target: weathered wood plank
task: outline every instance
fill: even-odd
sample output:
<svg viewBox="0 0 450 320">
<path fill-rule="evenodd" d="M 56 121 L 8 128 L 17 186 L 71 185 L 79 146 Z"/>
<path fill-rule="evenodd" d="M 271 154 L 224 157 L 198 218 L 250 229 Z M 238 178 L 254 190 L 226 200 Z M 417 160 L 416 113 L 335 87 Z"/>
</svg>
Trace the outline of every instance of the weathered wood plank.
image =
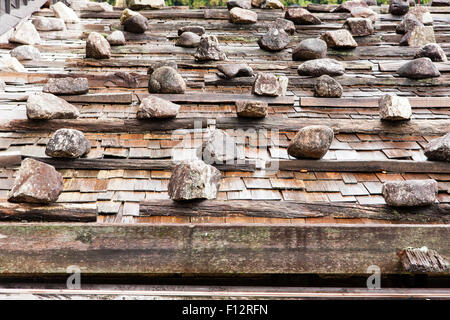
<svg viewBox="0 0 450 320">
<path fill-rule="evenodd" d="M 195 274 L 302 274 L 306 273 L 323 274 L 366 274 L 368 265 L 378 265 L 384 274 L 404 273 L 397 254 L 400 248 L 428 246 L 446 256 L 450 255 L 450 226 L 446 225 L 302 225 L 242 225 L 208 224 L 153 225 L 143 224 L 129 225 L 77 224 L 39 224 L 9 223 L 0 225 L 0 275 L 23 274 L 43 275 L 48 274 L 66 274 L 67 265 L 79 265 L 83 274 L 160 274 L 186 273 Z"/>
<path fill-rule="evenodd" d="M 402 173 L 450 173 L 450 162 L 426 161 L 396 160 L 372 160 L 368 161 L 352 160 L 279 160 L 277 163 L 267 162 L 267 168 L 278 168 L 279 170 L 294 171 L 298 171 L 303 169 L 311 171 L 325 171 L 348 172 L 379 172 L 384 171 Z"/>
<path fill-rule="evenodd" d="M 21 156 L 20 152 L 1 152 L 0 155 L 0 167 L 11 167 L 15 166 L 20 165 L 21 161 Z"/>
<path fill-rule="evenodd" d="M 402 264 L 405 270 L 409 272 L 418 273 L 443 273 L 448 272 L 450 266 L 449 262 L 436 251 L 425 247 L 426 248 L 407 248 L 401 252 L 401 258 Z"/>
<path fill-rule="evenodd" d="M 3 202 L 0 205 L 0 221 L 33 221 L 56 222 L 96 222 L 97 216 L 97 208 L 95 204 L 83 204 L 83 206 L 67 204 L 53 204 L 47 205 Z"/>
<path fill-rule="evenodd" d="M 70 169 L 105 170 L 125 169 L 134 170 L 172 170 L 178 162 L 177 161 L 163 160 L 133 159 L 66 159 L 46 158 L 32 157 L 35 159 L 50 164 L 58 169 Z M 240 171 L 251 172 L 257 170 L 254 161 L 241 161 L 244 163 L 228 164 L 213 164 L 221 171 Z"/>
<path fill-rule="evenodd" d="M 402 61 L 394 61 L 384 62 L 386 61 L 379 62 L 379 67 L 380 71 L 387 72 L 395 72 L 403 65 L 410 60 L 404 60 Z M 441 72 L 450 72 L 450 63 L 444 62 L 435 62 L 434 64 L 438 69 Z"/>
<path fill-rule="evenodd" d="M 208 95 L 202 94 L 152 94 L 152 95 L 177 103 L 224 103 L 233 104 L 237 101 L 246 100 L 261 101 L 266 102 L 270 105 L 293 105 L 295 100 L 294 96 L 267 97 L 254 95 L 234 94 L 222 94 L 219 93 L 215 94 Z M 136 94 L 140 101 L 141 101 L 150 94 Z"/>
<path fill-rule="evenodd" d="M 222 217 L 237 216 L 276 218 L 282 218 L 286 219 L 295 218 L 328 217 L 333 217 L 345 219 L 350 218 L 364 218 L 403 222 L 426 223 L 433 222 L 450 223 L 450 205 L 444 204 L 426 207 L 402 208 L 393 208 L 386 205 L 367 206 L 352 204 L 330 203 L 312 203 L 292 201 L 269 201 L 247 200 L 231 200 L 225 201 L 215 200 L 211 200 L 184 202 L 177 202 L 170 200 L 145 200 L 140 202 L 140 216 L 178 216 L 201 217 L 205 216 Z"/>
<path fill-rule="evenodd" d="M 300 106 L 317 107 L 331 107 L 342 108 L 340 107 L 351 108 L 353 107 L 358 108 L 378 108 L 378 102 L 379 98 L 376 97 L 372 98 L 327 98 L 305 97 L 300 97 Z M 450 97 L 408 97 L 411 107 L 416 108 L 450 108 Z"/>
<path fill-rule="evenodd" d="M 76 103 L 90 103 L 125 104 L 130 104 L 132 101 L 132 93 L 118 93 L 112 92 L 110 93 L 91 94 L 79 95 L 73 95 L 69 96 L 65 95 L 59 97 L 69 102 Z M 29 94 L 27 93 L 2 93 L 0 97 L 0 101 L 16 101 L 20 102 L 23 101 L 27 101 Z"/>
</svg>

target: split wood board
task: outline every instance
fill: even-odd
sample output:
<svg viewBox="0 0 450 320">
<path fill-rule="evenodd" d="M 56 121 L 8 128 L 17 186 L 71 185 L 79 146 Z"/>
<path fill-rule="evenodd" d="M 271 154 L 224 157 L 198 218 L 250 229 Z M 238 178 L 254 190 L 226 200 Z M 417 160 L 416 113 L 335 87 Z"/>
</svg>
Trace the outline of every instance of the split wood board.
<svg viewBox="0 0 450 320">
<path fill-rule="evenodd" d="M 9 223 L 0 225 L 0 275 L 29 275 L 66 274 L 67 265 L 78 265 L 84 275 L 124 275 L 129 274 L 142 275 L 149 274 L 168 275 L 176 273 L 203 274 L 337 274 L 345 275 L 366 274 L 369 265 L 377 265 L 386 274 L 404 274 L 397 252 L 407 247 L 418 247 L 427 246 L 446 256 L 450 256 L 450 225 L 427 225 L 418 224 L 406 225 L 261 225 L 195 224 L 161 225 L 137 224 L 118 225 L 58 223 L 35 224 L 31 223 Z"/>
<path fill-rule="evenodd" d="M 300 106 L 309 107 L 334 107 L 338 108 L 341 107 L 350 108 L 354 107 L 357 108 L 378 108 L 378 102 L 379 98 L 327 98 L 305 97 L 300 97 Z M 412 108 L 450 108 L 450 97 L 407 97 L 410 103 Z"/>
</svg>

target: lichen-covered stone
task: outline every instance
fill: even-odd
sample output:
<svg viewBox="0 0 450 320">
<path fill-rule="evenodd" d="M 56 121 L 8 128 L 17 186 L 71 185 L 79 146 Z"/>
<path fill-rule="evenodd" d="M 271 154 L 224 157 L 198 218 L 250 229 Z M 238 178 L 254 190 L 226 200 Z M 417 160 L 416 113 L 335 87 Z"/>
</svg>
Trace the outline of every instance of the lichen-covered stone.
<svg viewBox="0 0 450 320">
<path fill-rule="evenodd" d="M 257 22 L 257 14 L 256 12 L 238 7 L 233 7 L 229 12 L 230 16 L 230 20 L 232 23 L 239 24 L 253 24 Z"/>
<path fill-rule="evenodd" d="M 233 64 L 224 64 L 218 65 L 218 69 L 226 78 L 231 79 L 237 77 L 250 77 L 254 76 L 254 74 L 253 69 L 246 64 L 235 64 L 231 63 Z"/>
<path fill-rule="evenodd" d="M 57 95 L 75 95 L 84 94 L 88 93 L 89 89 L 89 84 L 87 78 L 76 78 L 68 77 L 66 78 L 50 78 L 44 86 L 43 92 L 51 93 Z"/>
<path fill-rule="evenodd" d="M 36 16 L 32 21 L 33 24 L 38 31 L 62 31 L 66 29 L 66 27 L 63 19 L 57 18 L 46 17 L 40 16 Z"/>
<path fill-rule="evenodd" d="M 434 43 L 436 42 L 434 34 L 433 26 L 416 26 L 413 30 L 408 32 L 404 35 L 400 41 L 399 45 L 409 46 L 413 46 L 418 47 L 423 46 L 429 43 Z"/>
<path fill-rule="evenodd" d="M 296 30 L 295 25 L 292 21 L 282 18 L 277 18 L 273 23 L 269 25 L 269 29 L 273 28 L 277 29 L 281 29 L 285 31 L 286 33 L 290 35 L 294 35 L 295 31 Z"/>
<path fill-rule="evenodd" d="M 346 1 L 341 4 L 332 11 L 335 12 L 351 12 L 352 9 L 360 7 L 368 7 L 366 1 L 362 0 L 354 0 L 352 1 Z"/>
<path fill-rule="evenodd" d="M 199 46 L 201 37 L 198 35 L 192 32 L 183 32 L 179 37 L 176 42 L 176 46 L 187 47 L 193 48 Z"/>
<path fill-rule="evenodd" d="M 397 70 L 397 74 L 402 77 L 413 79 L 423 79 L 428 78 L 439 77 L 440 73 L 436 66 L 433 63 L 430 58 L 424 57 L 426 58 L 420 58 L 412 60 L 407 62 L 403 65 Z"/>
<path fill-rule="evenodd" d="M 30 158 L 22 160 L 21 166 L 18 172 L 12 188 L 8 194 L 8 201 L 13 202 L 23 202 L 48 204 L 56 201 L 63 190 L 63 178 L 61 174 L 57 172 L 53 166 L 44 163 Z"/>
<path fill-rule="evenodd" d="M 186 85 L 184 80 L 180 74 L 174 69 L 168 66 L 164 66 L 157 69 L 152 73 L 149 80 L 149 84 L 148 88 L 150 93 L 184 93 L 186 89 Z"/>
<path fill-rule="evenodd" d="M 266 9 L 284 9 L 284 7 L 283 3 L 278 0 L 267 0 L 262 4 L 261 8 Z"/>
<path fill-rule="evenodd" d="M 271 73 L 258 73 L 256 76 L 255 81 L 252 88 L 252 92 L 257 95 L 270 96 L 283 96 L 286 94 L 288 82 L 288 78 L 284 76 L 277 76 Z"/>
<path fill-rule="evenodd" d="M 125 45 L 126 43 L 125 37 L 122 31 L 118 30 L 116 30 L 107 36 L 106 40 L 108 41 L 111 46 L 118 46 Z"/>
<path fill-rule="evenodd" d="M 414 30 L 415 27 L 420 26 L 424 26 L 422 22 L 420 22 L 416 16 L 411 14 L 406 14 L 408 15 L 405 15 L 401 22 L 397 25 L 396 29 L 396 33 L 400 34 L 404 34 Z"/>
<path fill-rule="evenodd" d="M 303 8 L 295 7 L 289 7 L 286 12 L 285 15 L 285 19 L 293 21 L 295 25 L 318 25 L 322 23 L 321 20 L 307 10 Z"/>
<path fill-rule="evenodd" d="M 244 9 L 250 9 L 252 8 L 251 1 L 249 0 L 227 0 L 226 4 L 229 11 L 235 7 L 238 7 Z"/>
<path fill-rule="evenodd" d="M 375 23 L 377 18 L 377 13 L 369 8 L 361 7 L 357 7 L 351 10 L 351 16 L 355 18 L 364 18 L 368 19 L 373 23 Z"/>
<path fill-rule="evenodd" d="M 374 32 L 374 28 L 372 24 L 371 20 L 370 20 L 366 18 L 348 18 L 345 23 L 345 25 L 349 30 L 353 36 L 368 36 L 373 34 Z"/>
<path fill-rule="evenodd" d="M 343 89 L 339 82 L 331 77 L 327 75 L 323 75 L 318 78 L 318 79 L 314 86 L 314 90 L 315 96 L 319 97 L 338 98 L 342 96 L 343 90 Z"/>
<path fill-rule="evenodd" d="M 168 193 L 170 198 L 177 201 L 199 199 L 215 199 L 219 188 L 221 175 L 220 171 L 214 167 L 200 160 L 183 161 L 175 167 L 172 172 L 168 187 Z"/>
<path fill-rule="evenodd" d="M 229 135 L 225 131 L 218 129 L 209 132 L 207 136 L 204 140 L 202 146 L 197 149 L 197 157 L 203 161 L 208 164 L 223 164 L 238 158 L 238 152 L 236 140 L 235 138 Z"/>
<path fill-rule="evenodd" d="M 166 66 L 173 68 L 175 70 L 179 69 L 178 68 L 176 61 L 172 60 L 163 60 L 151 64 L 148 68 L 147 73 L 149 76 L 157 69 L 161 67 Z"/>
<path fill-rule="evenodd" d="M 96 32 L 91 32 L 88 37 L 86 41 L 86 58 L 103 59 L 109 59 L 111 55 L 111 50 L 109 42 L 100 34 Z"/>
<path fill-rule="evenodd" d="M 159 9 L 165 7 L 165 1 L 163 0 L 127 0 L 128 7 L 133 10 L 157 9 Z"/>
<path fill-rule="evenodd" d="M 177 116 L 180 106 L 176 104 L 161 98 L 152 95 L 142 100 L 137 112 L 137 118 L 140 119 L 170 118 L 173 118 Z"/>
<path fill-rule="evenodd" d="M 292 55 L 292 59 L 295 61 L 299 60 L 304 61 L 325 58 L 327 54 L 327 46 L 326 42 L 320 39 L 316 38 L 306 39 L 301 41 L 299 45 L 294 49 Z"/>
<path fill-rule="evenodd" d="M 200 41 L 200 45 L 198 46 L 197 50 L 194 55 L 194 58 L 199 61 L 208 61 L 212 60 L 216 61 L 225 60 L 227 59 L 226 54 L 222 52 L 219 46 L 219 43 L 216 37 L 212 35 L 207 36 L 202 36 Z"/>
<path fill-rule="evenodd" d="M 9 56 L 11 55 L 6 55 L 2 57 L 0 55 L 0 71 L 7 72 L 21 72 L 26 73 L 27 71 L 19 61 L 14 57 Z"/>
<path fill-rule="evenodd" d="M 66 101 L 52 94 L 46 93 L 37 93 L 29 95 L 26 105 L 26 112 L 29 119 L 41 120 L 56 119 L 73 119 L 78 118 L 80 114 L 77 108 Z"/>
<path fill-rule="evenodd" d="M 41 56 L 39 50 L 33 46 L 29 45 L 23 45 L 15 48 L 10 52 L 11 56 L 16 58 L 19 60 L 35 60 L 40 59 Z"/>
<path fill-rule="evenodd" d="M 123 23 L 124 30 L 128 32 L 139 34 L 141 34 L 145 32 L 148 28 L 148 20 L 142 15 L 138 13 L 134 15 L 133 15 L 125 20 Z"/>
<path fill-rule="evenodd" d="M 204 27 L 200 26 L 196 26 L 194 25 L 192 26 L 185 26 L 178 29 L 178 36 L 185 32 L 192 32 L 200 36 L 202 36 L 205 32 L 205 31 Z"/>
<path fill-rule="evenodd" d="M 130 8 L 125 8 L 122 12 L 120 18 L 120 23 L 123 25 L 127 19 L 128 19 L 133 16 L 138 15 L 139 15 L 139 13 L 129 9 Z"/>
<path fill-rule="evenodd" d="M 61 19 L 66 23 L 80 23 L 80 20 L 76 13 L 72 9 L 68 7 L 62 2 L 58 2 L 54 4 L 51 7 L 56 17 Z"/>
<path fill-rule="evenodd" d="M 258 44 L 260 47 L 262 49 L 275 52 L 280 51 L 287 47 L 290 41 L 290 36 L 282 29 L 272 28 L 258 40 Z"/>
<path fill-rule="evenodd" d="M 404 97 L 400 97 L 396 95 L 392 94 L 387 94 L 382 96 L 378 101 L 380 116 L 381 119 L 386 120 L 409 120 L 412 115 L 412 110 L 408 98 Z"/>
<path fill-rule="evenodd" d="M 422 57 L 426 57 L 430 58 L 433 62 L 447 62 L 448 60 L 446 55 L 444 51 L 438 44 L 434 43 L 430 43 L 425 45 L 421 48 L 415 52 L 414 59 L 420 58 Z"/>
<path fill-rule="evenodd" d="M 333 140 L 334 136 L 333 130 L 327 126 L 319 125 L 305 127 L 299 130 L 290 143 L 287 150 L 289 155 L 296 158 L 317 159 L 321 159 L 327 152 Z"/>
<path fill-rule="evenodd" d="M 323 75 L 336 76 L 343 75 L 345 72 L 345 68 L 339 61 L 332 59 L 327 58 L 323 59 L 316 59 L 307 61 L 301 64 L 298 68 L 298 74 L 302 76 L 309 76 L 318 77 Z"/>
<path fill-rule="evenodd" d="M 424 6 L 416 6 L 411 9 L 410 8 L 409 14 L 415 15 L 418 19 L 419 21 L 425 25 L 432 25 L 433 23 L 433 19 L 431 13 L 430 13 L 428 8 Z"/>
<path fill-rule="evenodd" d="M 242 101 L 236 101 L 236 112 L 239 117 L 252 118 L 263 118 L 267 116 L 268 112 L 268 103 L 266 102 L 260 101 L 244 100 L 240 100 Z"/>
<path fill-rule="evenodd" d="M 90 152 L 91 146 L 90 142 L 84 135 L 81 131 L 73 129 L 67 129 L 63 128 L 65 129 L 60 129 L 55 132 L 48 142 L 46 147 L 45 154 L 51 157 L 60 158 L 78 158 L 86 155 Z"/>
<path fill-rule="evenodd" d="M 30 45 L 39 44 L 41 41 L 39 34 L 34 26 L 31 21 L 24 21 L 19 24 L 13 34 L 8 41 L 12 42 L 21 43 L 21 44 Z"/>
<path fill-rule="evenodd" d="M 437 161 L 443 161 L 450 162 L 450 133 L 448 133 L 441 137 L 433 139 L 426 145 L 424 149 L 424 153 L 428 160 Z"/>
<path fill-rule="evenodd" d="M 358 46 L 356 42 L 351 34 L 348 30 L 344 29 L 340 29 L 338 30 L 325 32 L 320 38 L 326 42 L 328 47 L 333 48 L 340 48 L 344 49 L 349 48 L 354 48 Z"/>
<path fill-rule="evenodd" d="M 391 206 L 419 206 L 430 205 L 435 203 L 438 190 L 438 183 L 434 180 L 431 179 L 427 180 L 419 180 L 397 181 L 388 181 L 383 184 L 382 193 L 387 204 Z"/>
</svg>

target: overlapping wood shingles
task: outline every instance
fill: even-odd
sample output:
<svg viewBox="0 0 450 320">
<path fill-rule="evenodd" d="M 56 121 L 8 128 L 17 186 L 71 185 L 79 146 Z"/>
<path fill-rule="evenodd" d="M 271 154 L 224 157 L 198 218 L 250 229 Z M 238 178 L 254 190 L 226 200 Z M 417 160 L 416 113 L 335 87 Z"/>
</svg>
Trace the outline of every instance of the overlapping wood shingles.
<svg viewBox="0 0 450 320">
<path fill-rule="evenodd" d="M 44 42 L 37 47 L 43 52 L 43 60 L 25 64 L 31 75 L 3 75 L 10 84 L 13 78 L 19 81 L 17 86 L 8 85 L 7 90 L 18 92 L 39 91 L 51 73 L 89 75 L 91 93 L 126 92 L 146 94 L 146 69 L 153 61 L 175 59 L 188 84 L 188 93 L 250 95 L 251 81 L 244 79 L 235 82 L 216 81 L 217 63 L 196 64 L 192 57 L 193 49 L 174 47 L 175 31 L 186 22 L 165 15 L 164 19 L 149 19 L 151 31 L 142 36 L 126 35 L 128 45 L 113 49 L 113 58 L 103 61 L 84 60 L 84 38 L 93 30 L 109 33 L 118 20 L 107 18 L 82 19 L 82 26 L 71 26 L 65 35 L 54 33 L 41 33 Z M 224 172 L 218 198 L 224 200 L 291 200 L 311 202 L 340 202 L 366 204 L 384 204 L 380 189 L 383 181 L 434 177 L 439 183 L 439 202 L 450 203 L 448 174 L 419 174 L 340 172 L 289 171 Z M 264 23 L 237 29 L 225 19 L 218 19 L 216 15 L 224 13 L 219 10 L 209 19 L 190 19 L 190 24 L 204 25 L 208 33 L 217 35 L 222 46 L 231 61 L 245 61 L 257 71 L 268 71 L 286 75 L 290 78 L 288 95 L 294 97 L 294 105 L 270 105 L 268 117 L 296 118 L 359 119 L 378 119 L 377 109 L 355 103 L 350 107 L 302 105 L 298 97 L 312 97 L 312 79 L 298 77 L 296 73 L 297 62 L 292 61 L 290 55 L 296 44 L 305 38 L 316 37 L 325 31 L 339 28 L 348 14 L 320 14 L 326 23 L 319 28 L 312 26 L 300 26 L 287 49 L 281 53 L 270 54 L 259 49 L 254 41 L 267 29 Z M 193 217 L 146 217 L 138 218 L 140 200 L 167 199 L 167 188 L 170 170 L 88 170 L 60 169 L 64 176 L 64 191 L 58 202 L 63 203 L 96 203 L 99 209 L 99 221 L 116 222 L 158 222 L 171 220 L 175 222 L 198 221 Z M 376 98 L 388 92 L 410 97 L 440 96 L 446 99 L 450 82 L 446 66 L 441 66 L 443 76 L 433 84 L 396 81 L 391 69 L 383 67 L 386 62 L 412 58 L 414 48 L 397 48 L 398 37 L 394 31 L 397 22 L 382 13 L 380 28 L 373 37 L 356 38 L 360 46 L 349 54 L 333 50 L 329 52 L 330 56 L 344 61 L 347 71 L 346 75 L 338 78 L 344 86 L 344 98 Z M 128 134 L 125 127 L 122 133 L 85 132 L 93 147 L 87 159 L 169 159 L 175 154 L 182 158 L 193 154 L 202 141 L 194 138 L 190 146 L 177 152 L 178 139 L 173 139 L 172 131 L 148 132 Z M 355 134 L 337 134 L 325 160 L 383 160 L 394 159 L 421 161 L 425 160 L 422 149 L 433 136 Z M 285 149 L 296 132 L 281 132 L 279 138 L 262 141 L 250 136 L 239 147 L 248 159 L 262 159 L 267 160 L 290 159 Z M 24 156 L 45 157 L 44 150 L 51 132 L 15 133 L 0 134 L 0 149 L 6 151 L 20 151 Z M 74 103 L 80 107 L 82 118 L 99 119 L 134 119 L 139 101 L 135 94 L 131 104 Z M 213 118 L 236 117 L 233 103 L 206 103 L 190 101 L 181 103 L 179 118 L 200 116 Z M 413 119 L 450 119 L 450 107 L 423 106 L 413 108 Z M 24 119 L 24 102 L 3 101 L 0 105 L 11 112 L 11 119 Z M 5 168 L 0 175 L 0 195 L 4 200 L 13 180 L 14 170 Z M 445 23 L 437 19 L 435 26 L 437 39 L 448 54 L 450 49 L 446 44 Z M 110 75 L 116 72 L 134 72 L 139 79 L 134 86 Z M 268 20 L 273 20 L 277 13 L 257 11 Z M 233 218 L 211 219 L 206 222 L 222 221 L 233 222 Z M 37 15 L 51 15 L 50 11 L 43 9 Z M 10 49 L 10 45 L 4 45 L 0 51 Z M 290 219 L 303 222 L 309 219 Z M 48 62 L 57 60 L 53 65 Z"/>
</svg>

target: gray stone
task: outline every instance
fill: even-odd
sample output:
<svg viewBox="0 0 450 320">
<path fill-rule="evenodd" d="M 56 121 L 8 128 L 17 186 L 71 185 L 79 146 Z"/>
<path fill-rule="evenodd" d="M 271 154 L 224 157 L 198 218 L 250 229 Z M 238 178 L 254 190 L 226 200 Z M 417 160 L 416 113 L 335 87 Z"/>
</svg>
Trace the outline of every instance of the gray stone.
<svg viewBox="0 0 450 320">
<path fill-rule="evenodd" d="M 152 95 L 142 100 L 137 112 L 137 118 L 140 119 L 168 118 L 173 118 L 177 116 L 180 106 L 176 104 L 161 98 Z"/>
<path fill-rule="evenodd" d="M 318 77 L 323 75 L 336 76 L 343 75 L 345 72 L 345 67 L 339 62 L 333 59 L 324 58 L 326 59 L 316 59 L 307 61 L 301 64 L 298 68 L 298 74 L 301 76 L 309 76 Z"/>
<path fill-rule="evenodd" d="M 77 158 L 82 157 L 86 155 L 90 152 L 91 146 L 90 142 L 84 135 L 81 131 L 73 129 L 60 129 L 56 131 L 48 142 L 46 147 L 45 154 L 51 157 L 60 158 Z"/>
<path fill-rule="evenodd" d="M 413 79 L 423 79 L 428 78 L 439 77 L 440 73 L 436 66 L 433 63 L 430 58 L 424 57 L 426 58 L 421 58 L 415 59 L 404 64 L 397 70 L 397 74 L 402 77 Z"/>
<path fill-rule="evenodd" d="M 314 88 L 315 96 L 319 97 L 338 98 L 342 96 L 343 90 L 343 89 L 339 82 L 331 77 L 327 75 L 323 75 L 318 78 L 318 79 L 314 86 Z"/>
<path fill-rule="evenodd" d="M 285 15 L 285 19 L 293 21 L 295 25 L 318 25 L 322 23 L 321 20 L 312 14 L 307 10 L 303 8 L 291 7 L 289 7 L 286 12 Z"/>
<path fill-rule="evenodd" d="M 244 9 L 250 9 L 252 8 L 251 1 L 249 0 L 227 0 L 226 4 L 228 9 L 229 10 L 230 10 L 235 7 L 238 7 Z"/>
<path fill-rule="evenodd" d="M 352 17 L 357 18 L 364 18 L 368 19 L 373 23 L 375 23 L 377 18 L 377 13 L 370 9 L 371 8 L 361 7 L 356 7 L 351 10 L 351 13 Z"/>
<path fill-rule="evenodd" d="M 257 95 L 270 96 L 283 96 L 286 94 L 288 82 L 288 78 L 285 76 L 277 76 L 271 73 L 258 73 L 256 76 L 255 81 L 252 88 L 252 93 Z"/>
<path fill-rule="evenodd" d="M 290 37 L 284 30 L 280 29 L 272 28 L 258 40 L 258 44 L 260 47 L 262 49 L 275 52 L 276 51 L 280 51 L 287 47 L 290 41 Z"/>
<path fill-rule="evenodd" d="M 208 164 L 222 164 L 233 160 L 238 158 L 238 153 L 237 144 L 235 138 L 229 135 L 223 130 L 217 129 L 209 132 L 202 145 L 202 146 L 197 149 L 197 157 L 203 161 Z"/>
<path fill-rule="evenodd" d="M 124 35 L 122 31 L 116 30 L 107 36 L 106 40 L 108 41 L 111 46 L 121 46 L 126 44 L 125 36 Z"/>
<path fill-rule="evenodd" d="M 344 29 L 339 29 L 341 30 L 329 31 L 325 32 L 320 38 L 326 42 L 328 47 L 333 48 L 344 48 L 342 49 L 350 48 L 354 48 L 358 46 L 356 42 L 351 34 L 348 30 Z"/>
<path fill-rule="evenodd" d="M 142 15 L 138 13 L 139 14 L 132 15 L 131 17 L 127 18 L 123 24 L 124 30 L 132 33 L 141 34 L 145 32 L 148 28 L 148 20 Z"/>
<path fill-rule="evenodd" d="M 27 71 L 23 66 L 15 57 L 11 57 L 10 55 L 6 55 L 2 57 L 0 55 L 0 71 L 7 72 L 21 72 L 26 73 Z"/>
<path fill-rule="evenodd" d="M 149 80 L 149 84 L 148 88 L 150 93 L 184 93 L 186 89 L 186 85 L 184 80 L 180 74 L 174 69 L 168 66 L 164 66 L 157 69 L 152 73 Z"/>
<path fill-rule="evenodd" d="M 404 97 L 400 97 L 394 94 L 386 94 L 379 99 L 378 102 L 380 117 L 383 120 L 409 120 L 412 115 L 412 110 L 408 98 Z"/>
<path fill-rule="evenodd" d="M 152 64 L 148 67 L 147 73 L 149 76 L 157 69 L 161 67 L 166 66 L 173 68 L 175 70 L 179 69 L 178 68 L 176 61 L 170 60 L 162 60 L 164 61 L 159 61 Z"/>
<path fill-rule="evenodd" d="M 352 12 L 350 11 L 354 8 L 363 7 L 368 7 L 366 1 L 362 0 L 355 0 L 353 1 L 346 1 L 335 8 L 332 12 Z"/>
<path fill-rule="evenodd" d="M 28 119 L 38 120 L 61 119 L 74 119 L 79 117 L 80 113 L 77 108 L 66 101 L 52 94 L 46 93 L 37 93 L 29 95 L 26 105 L 26 111 Z"/>
<path fill-rule="evenodd" d="M 267 116 L 268 112 L 268 103 L 266 102 L 260 101 L 244 100 L 240 100 L 242 101 L 236 101 L 236 112 L 239 117 L 252 118 L 263 118 Z"/>
<path fill-rule="evenodd" d="M 391 0 L 390 2 L 389 9 L 389 13 L 391 13 L 393 15 L 402 15 L 406 14 L 409 10 L 410 4 L 409 5 L 409 0 Z"/>
<path fill-rule="evenodd" d="M 434 31 L 432 26 L 416 26 L 413 30 L 408 32 L 404 35 L 400 41 L 400 45 L 420 47 L 425 45 L 429 43 L 435 43 Z"/>
<path fill-rule="evenodd" d="M 200 26 L 185 26 L 178 29 L 178 36 L 185 32 L 192 32 L 200 36 L 202 36 L 205 32 L 205 31 L 204 27 Z"/>
<path fill-rule="evenodd" d="M 434 180 L 431 179 L 427 180 L 419 180 L 397 181 L 388 181 L 383 184 L 382 193 L 387 204 L 391 206 L 420 206 L 431 205 L 435 203 L 438 190 L 438 183 Z"/>
<path fill-rule="evenodd" d="M 155 9 L 159 9 L 165 7 L 165 1 L 163 0 L 127 0 L 127 4 L 130 9 L 135 10 L 142 10 Z"/>
<path fill-rule="evenodd" d="M 86 41 L 86 58 L 103 59 L 109 59 L 111 55 L 111 50 L 109 42 L 100 34 L 96 32 L 91 32 L 88 37 Z"/>
<path fill-rule="evenodd" d="M 254 73 L 252 68 L 245 64 L 221 64 L 223 65 L 218 65 L 218 69 L 226 78 L 231 79 L 237 77 L 250 77 L 254 76 Z"/>
<path fill-rule="evenodd" d="M 50 78 L 44 86 L 43 92 L 51 93 L 57 95 L 74 95 L 85 94 L 89 92 L 89 84 L 87 78 L 76 78 L 69 77 L 65 78 Z"/>
<path fill-rule="evenodd" d="M 175 167 L 172 172 L 168 187 L 168 193 L 170 198 L 177 201 L 182 200 L 205 199 L 216 199 L 220 183 L 221 174 L 219 170 L 212 166 L 207 164 L 200 160 L 193 160 L 191 161 L 186 161 L 182 162 Z"/>
<path fill-rule="evenodd" d="M 23 45 L 17 47 L 10 52 L 11 56 L 16 58 L 19 60 L 35 60 L 40 59 L 41 55 L 38 49 L 30 45 Z"/>
<path fill-rule="evenodd" d="M 450 133 L 448 133 L 441 137 L 432 140 L 426 145 L 424 149 L 424 153 L 428 160 L 435 161 L 443 161 L 450 162 Z"/>
<path fill-rule="evenodd" d="M 216 37 L 212 35 L 207 36 L 202 36 L 200 41 L 200 45 L 198 46 L 197 50 L 194 55 L 194 58 L 199 61 L 206 61 L 215 60 L 213 61 L 227 60 L 226 54 L 220 50 L 219 43 Z"/>
<path fill-rule="evenodd" d="M 418 19 L 419 21 L 425 25 L 432 25 L 433 23 L 433 19 L 430 12 L 428 8 L 423 6 L 414 6 L 409 12 L 409 14 L 415 15 Z"/>
<path fill-rule="evenodd" d="M 262 4 L 261 8 L 266 9 L 284 9 L 284 5 L 278 0 L 267 0 Z"/>
<path fill-rule="evenodd" d="M 176 46 L 185 47 L 191 47 L 191 48 L 199 46 L 201 37 L 198 35 L 192 32 L 183 32 L 179 37 L 177 40 L 176 45 Z"/>
<path fill-rule="evenodd" d="M 133 16 L 138 15 L 139 15 L 139 13 L 129 9 L 130 8 L 125 8 L 122 12 L 120 18 L 120 23 L 123 25 L 127 19 L 128 19 Z"/>
<path fill-rule="evenodd" d="M 429 43 L 424 46 L 415 52 L 414 59 L 420 58 L 422 57 L 426 57 L 430 58 L 433 62 L 447 62 L 448 60 L 446 55 L 444 51 L 438 44 L 434 43 Z"/>
<path fill-rule="evenodd" d="M 230 20 L 232 23 L 239 24 L 253 24 L 257 22 L 257 13 L 250 10 L 239 8 L 241 7 L 233 7 L 229 12 L 230 16 Z"/>
<path fill-rule="evenodd" d="M 22 160 L 21 166 L 18 172 L 12 188 L 8 194 L 8 202 L 16 202 L 37 203 L 46 204 L 54 202 L 57 200 L 63 189 L 63 178 L 61 174 L 56 171 L 54 167 L 45 163 L 29 158 Z"/>
<path fill-rule="evenodd" d="M 65 23 L 80 23 L 80 20 L 76 13 L 70 8 L 66 6 L 63 2 L 58 2 L 54 4 L 51 7 L 54 13 L 57 18 L 61 18 Z"/>
<path fill-rule="evenodd" d="M 374 32 L 374 28 L 370 19 L 364 18 L 348 18 L 345 23 L 345 25 L 349 30 L 353 36 L 368 36 L 373 34 Z"/>
<path fill-rule="evenodd" d="M 16 28 L 13 34 L 8 41 L 29 45 L 39 44 L 41 41 L 39 34 L 36 29 L 34 25 L 29 21 L 24 21 L 19 24 Z"/>
<path fill-rule="evenodd" d="M 299 130 L 290 143 L 287 150 L 289 155 L 299 159 L 303 158 L 310 159 L 321 159 L 327 152 L 333 140 L 334 136 L 333 130 L 326 126 L 320 125 L 306 126 Z"/>
<path fill-rule="evenodd" d="M 275 28 L 284 30 L 287 34 L 292 35 L 294 35 L 296 29 L 294 24 L 292 21 L 282 18 L 277 18 L 274 23 L 273 23 L 269 25 L 269 29 Z"/>
<path fill-rule="evenodd" d="M 325 58 L 327 54 L 327 46 L 326 42 L 320 39 L 316 38 L 309 38 L 311 39 L 306 39 L 300 42 L 300 44 L 293 50 L 292 57 L 293 60 L 296 61 L 300 60 L 305 61 L 314 59 L 318 59 Z"/>
<path fill-rule="evenodd" d="M 404 34 L 409 32 L 413 30 L 417 26 L 424 26 L 422 22 L 420 22 L 416 16 L 411 14 L 406 14 L 408 15 L 405 15 L 402 21 L 397 25 L 396 29 L 396 33 L 400 34 Z"/>
<path fill-rule="evenodd" d="M 62 31 L 66 29 L 66 27 L 63 19 L 47 17 L 37 16 L 32 21 L 33 24 L 37 30 L 42 31 Z"/>
</svg>

